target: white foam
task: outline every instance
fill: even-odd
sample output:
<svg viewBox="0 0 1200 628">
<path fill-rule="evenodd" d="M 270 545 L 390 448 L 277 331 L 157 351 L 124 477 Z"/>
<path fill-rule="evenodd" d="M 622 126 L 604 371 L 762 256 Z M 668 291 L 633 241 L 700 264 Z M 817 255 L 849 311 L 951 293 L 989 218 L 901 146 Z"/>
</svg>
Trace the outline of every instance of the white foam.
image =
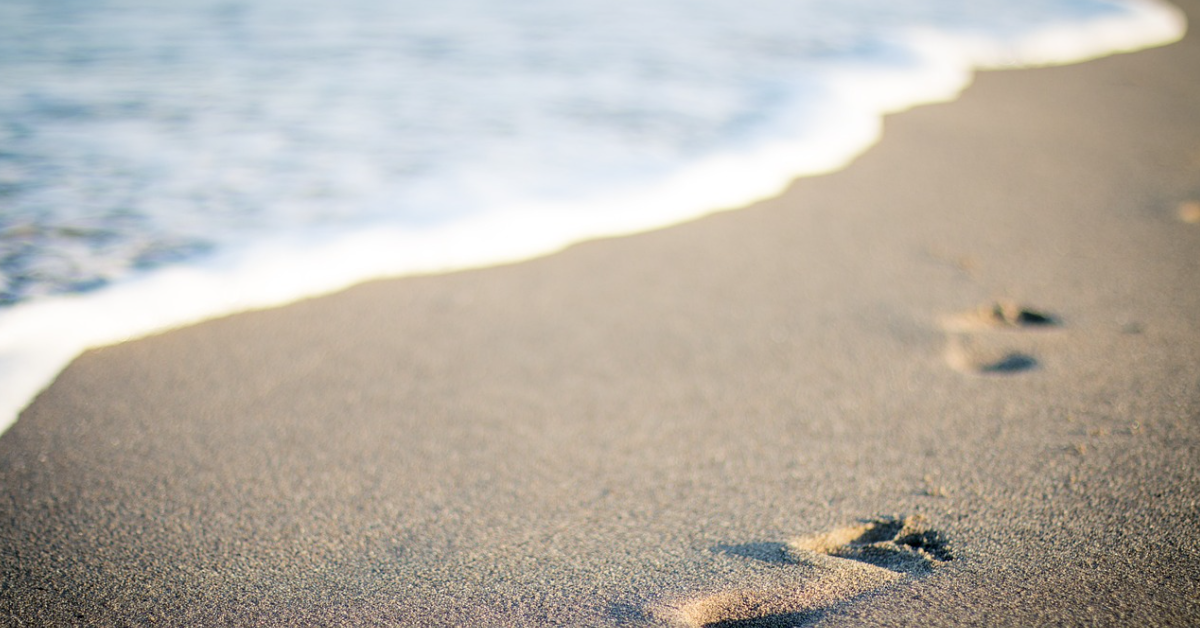
<svg viewBox="0 0 1200 628">
<path fill-rule="evenodd" d="M 916 62 L 894 67 L 846 64 L 824 68 L 818 82 L 826 91 L 819 105 L 803 112 L 804 121 L 781 119 L 773 134 L 748 149 L 711 155 L 683 165 L 658 182 L 580 201 L 496 201 L 485 211 L 420 228 L 381 221 L 332 234 L 326 231 L 294 234 L 227 249 L 200 263 L 168 267 L 121 280 L 99 291 L 37 299 L 0 312 L 0 431 L 81 352 L 232 313 L 275 306 L 340 290 L 368 279 L 451 271 L 517 261 L 547 254 L 583 240 L 634 233 L 686 221 L 719 210 L 735 208 L 778 193 L 793 179 L 840 169 L 879 139 L 883 115 L 923 103 L 954 99 L 968 84 L 975 68 L 1031 66 L 1073 62 L 1113 53 L 1169 43 L 1182 37 L 1186 26 L 1180 10 L 1156 0 L 1137 0 L 1126 13 L 1084 23 L 1064 23 L 1009 40 L 925 30 L 903 37 Z"/>
</svg>

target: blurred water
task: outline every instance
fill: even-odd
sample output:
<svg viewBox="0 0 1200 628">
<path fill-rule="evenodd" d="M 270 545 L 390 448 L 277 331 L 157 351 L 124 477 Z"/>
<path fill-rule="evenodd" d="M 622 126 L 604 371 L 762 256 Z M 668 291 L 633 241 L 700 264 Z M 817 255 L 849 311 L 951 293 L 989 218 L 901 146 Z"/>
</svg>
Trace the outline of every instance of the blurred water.
<svg viewBox="0 0 1200 628">
<path fill-rule="evenodd" d="M 444 223 L 524 202 L 553 202 L 566 212 L 578 201 L 654 183 L 711 154 L 741 152 L 774 135 L 810 133 L 829 94 L 828 74 L 848 65 L 912 71 L 924 62 L 911 48 L 911 35 L 921 28 L 1004 43 L 1036 31 L 1126 13 L 1130 3 L 1093 0 L 955 2 L 950 0 L 820 2 L 815 0 L 656 0 L 652 2 L 448 0 L 444 2 L 271 0 L 91 1 L 6 0 L 0 14 L 0 304 L 58 292 L 93 289 L 135 271 L 193 259 L 221 248 L 285 230 L 342 229 L 384 222 L 413 228 Z"/>
</svg>

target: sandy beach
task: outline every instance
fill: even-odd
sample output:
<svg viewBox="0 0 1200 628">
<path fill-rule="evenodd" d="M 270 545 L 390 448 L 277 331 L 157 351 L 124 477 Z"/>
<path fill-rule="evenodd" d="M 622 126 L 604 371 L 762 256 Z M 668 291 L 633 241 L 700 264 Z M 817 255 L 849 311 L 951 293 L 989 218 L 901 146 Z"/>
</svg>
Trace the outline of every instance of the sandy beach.
<svg viewBox="0 0 1200 628">
<path fill-rule="evenodd" d="M 1175 45 L 1063 67 L 982 73 L 961 99 L 890 116 L 881 143 L 840 173 L 798 180 L 782 197 L 652 233 L 587 243 L 539 260 L 470 272 L 380 281 L 277 309 L 241 314 L 84 354 L 0 438 L 0 624 L 11 626 L 797 626 L 1184 626 L 1200 624 L 1200 207 L 1200 38 L 1192 34 Z M 1200 1 L 1178 3 L 1200 24 Z"/>
</svg>

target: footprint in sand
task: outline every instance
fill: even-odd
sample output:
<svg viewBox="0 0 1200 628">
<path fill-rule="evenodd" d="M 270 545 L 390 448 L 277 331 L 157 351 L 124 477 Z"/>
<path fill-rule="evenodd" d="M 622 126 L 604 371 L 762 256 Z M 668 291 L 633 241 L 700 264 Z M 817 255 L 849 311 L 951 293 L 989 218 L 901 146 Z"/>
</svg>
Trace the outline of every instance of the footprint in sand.
<svg viewBox="0 0 1200 628">
<path fill-rule="evenodd" d="M 769 542 L 716 546 L 712 551 L 734 560 L 753 560 L 787 570 L 787 578 L 760 579 L 685 599 L 660 607 L 655 614 L 670 624 L 692 628 L 764 628 L 805 626 L 833 607 L 898 581 L 928 574 L 938 565 L 953 558 L 944 535 L 930 528 L 923 517 L 889 518 L 871 520 L 824 534 L 794 538 L 786 542 Z"/>
<path fill-rule="evenodd" d="M 1061 323 L 1056 316 L 1007 301 L 998 301 L 967 312 L 940 318 L 940 325 L 947 335 L 945 358 L 949 365 L 962 372 L 981 375 L 1008 374 L 1029 370 L 1038 366 L 1038 361 L 1022 347 L 1020 332 L 1058 327 Z"/>
</svg>

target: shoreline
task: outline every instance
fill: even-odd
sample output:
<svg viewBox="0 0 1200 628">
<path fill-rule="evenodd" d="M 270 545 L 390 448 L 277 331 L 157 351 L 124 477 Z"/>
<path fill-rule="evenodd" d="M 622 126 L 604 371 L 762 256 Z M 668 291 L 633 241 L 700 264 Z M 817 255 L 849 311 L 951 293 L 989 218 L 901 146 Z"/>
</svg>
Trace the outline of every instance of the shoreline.
<svg viewBox="0 0 1200 628">
<path fill-rule="evenodd" d="M 1200 195 L 1200 74 L 1200 41 L 1191 34 L 1175 45 L 1062 67 L 982 73 L 958 100 L 888 116 L 882 140 L 843 171 L 797 181 L 781 197 L 658 231 L 580 244 L 546 258 L 458 273 L 377 281 L 277 309 L 244 313 L 85 353 L 73 362 L 0 439 L 2 616 L 12 623 L 55 625 L 693 625 L 752 620 L 821 625 L 1187 625 L 1200 619 L 1200 541 L 1190 531 L 1200 509 L 1200 346 L 1200 228 L 1175 214 Z M 1200 3 L 1181 2 L 1195 24 Z"/>
<path fill-rule="evenodd" d="M 463 220 L 428 227 L 383 223 L 350 228 L 286 233 L 215 249 L 208 258 L 132 274 L 95 290 L 57 295 L 0 309 L 0 435 L 69 363 L 83 351 L 140 338 L 208 320 L 336 293 L 363 281 L 463 271 L 521 262 L 552 254 L 579 243 L 666 228 L 780 195 L 798 178 L 818 176 L 843 168 L 879 141 L 883 118 L 895 112 L 955 99 L 977 74 L 990 68 L 1039 67 L 1067 64 L 1176 42 L 1187 29 L 1180 10 L 1160 0 L 1138 0 L 1140 8 L 1119 18 L 1097 19 L 1068 28 L 1048 26 L 1004 43 L 966 36 L 914 35 L 904 48 L 923 61 L 909 68 L 841 67 L 825 83 L 831 99 L 813 114 L 824 121 L 798 136 L 783 133 L 748 150 L 699 155 L 656 182 L 558 206 L 554 201 L 518 202 Z"/>
</svg>

